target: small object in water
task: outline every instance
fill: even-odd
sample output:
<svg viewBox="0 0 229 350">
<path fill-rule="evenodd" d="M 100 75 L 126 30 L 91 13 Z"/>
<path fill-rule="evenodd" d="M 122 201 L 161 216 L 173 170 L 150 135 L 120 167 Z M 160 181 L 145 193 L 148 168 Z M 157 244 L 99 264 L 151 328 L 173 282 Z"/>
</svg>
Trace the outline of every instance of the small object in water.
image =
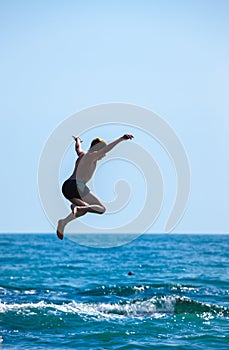
<svg viewBox="0 0 229 350">
<path fill-rule="evenodd" d="M 134 275 L 134 272 L 131 271 L 129 272 L 128 273 L 129 276 Z"/>
</svg>

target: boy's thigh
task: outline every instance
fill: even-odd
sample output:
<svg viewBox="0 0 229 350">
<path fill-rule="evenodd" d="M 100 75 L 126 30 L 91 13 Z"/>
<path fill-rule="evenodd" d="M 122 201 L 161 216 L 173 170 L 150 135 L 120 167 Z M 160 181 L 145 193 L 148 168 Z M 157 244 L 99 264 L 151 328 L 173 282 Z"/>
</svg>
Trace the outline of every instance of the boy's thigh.
<svg viewBox="0 0 229 350">
<path fill-rule="evenodd" d="M 103 206 L 102 202 L 98 199 L 100 198 L 95 197 L 97 196 L 91 192 L 89 192 L 86 196 L 82 197 L 82 200 L 87 203 L 91 205 L 93 204 L 95 205 L 99 205 Z"/>
</svg>

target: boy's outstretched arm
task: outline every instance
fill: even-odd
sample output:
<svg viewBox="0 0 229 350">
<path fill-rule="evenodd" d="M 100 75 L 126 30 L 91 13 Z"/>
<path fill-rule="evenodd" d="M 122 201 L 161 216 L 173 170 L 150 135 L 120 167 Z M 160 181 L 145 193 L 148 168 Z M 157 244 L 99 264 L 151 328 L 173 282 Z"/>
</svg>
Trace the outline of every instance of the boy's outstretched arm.
<svg viewBox="0 0 229 350">
<path fill-rule="evenodd" d="M 115 140 L 104 147 L 100 150 L 93 152 L 95 158 L 98 158 L 112 150 L 116 145 L 125 140 L 129 140 L 133 139 L 134 136 L 130 134 L 126 134 L 121 137 Z"/>
<path fill-rule="evenodd" d="M 81 146 L 82 141 L 83 142 L 79 137 L 72 136 L 75 141 L 75 150 L 78 156 L 81 156 L 79 155 L 86 153 L 82 150 Z"/>
<path fill-rule="evenodd" d="M 125 140 L 131 139 L 130 140 L 133 138 L 133 135 L 130 134 L 126 134 L 116 140 L 105 146 L 101 151 L 101 152 L 106 153 L 113 149 L 116 145 Z"/>
</svg>

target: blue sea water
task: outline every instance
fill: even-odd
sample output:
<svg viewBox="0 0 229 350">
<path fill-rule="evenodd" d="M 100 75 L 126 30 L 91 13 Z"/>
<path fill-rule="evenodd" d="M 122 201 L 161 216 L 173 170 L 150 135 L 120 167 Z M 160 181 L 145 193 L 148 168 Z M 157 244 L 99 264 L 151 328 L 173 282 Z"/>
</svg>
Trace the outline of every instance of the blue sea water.
<svg viewBox="0 0 229 350">
<path fill-rule="evenodd" d="M 1 251 L 0 256 L 0 349 L 129 349 L 229 349 L 229 235 L 144 235 L 126 245 L 117 248 L 103 249 L 90 248 L 78 245 L 67 239 L 59 242 L 54 235 L 14 234 L 16 235 L 2 234 L 0 238 Z M 129 270 L 135 274 L 128 275 Z"/>
</svg>

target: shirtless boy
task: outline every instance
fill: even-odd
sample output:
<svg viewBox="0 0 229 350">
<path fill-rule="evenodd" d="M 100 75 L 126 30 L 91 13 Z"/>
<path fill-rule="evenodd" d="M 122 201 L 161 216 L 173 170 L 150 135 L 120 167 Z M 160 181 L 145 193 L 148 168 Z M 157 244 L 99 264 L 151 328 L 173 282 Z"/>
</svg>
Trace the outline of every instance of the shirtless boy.
<svg viewBox="0 0 229 350">
<path fill-rule="evenodd" d="M 101 159 L 118 144 L 122 141 L 132 139 L 134 135 L 128 134 L 123 135 L 123 136 L 108 144 L 103 140 L 99 138 L 94 139 L 91 143 L 90 149 L 87 153 L 81 149 L 81 141 L 79 137 L 73 137 L 75 141 L 75 148 L 78 158 L 76 161 L 74 170 L 71 176 L 64 183 L 62 187 L 62 193 L 71 203 L 71 214 L 65 218 L 58 221 L 57 234 L 58 238 L 62 240 L 64 236 L 64 228 L 68 223 L 76 218 L 84 215 L 88 212 L 98 214 L 103 214 L 106 209 L 100 200 L 89 189 L 86 184 L 92 177 L 97 165 L 97 161 Z"/>
</svg>

